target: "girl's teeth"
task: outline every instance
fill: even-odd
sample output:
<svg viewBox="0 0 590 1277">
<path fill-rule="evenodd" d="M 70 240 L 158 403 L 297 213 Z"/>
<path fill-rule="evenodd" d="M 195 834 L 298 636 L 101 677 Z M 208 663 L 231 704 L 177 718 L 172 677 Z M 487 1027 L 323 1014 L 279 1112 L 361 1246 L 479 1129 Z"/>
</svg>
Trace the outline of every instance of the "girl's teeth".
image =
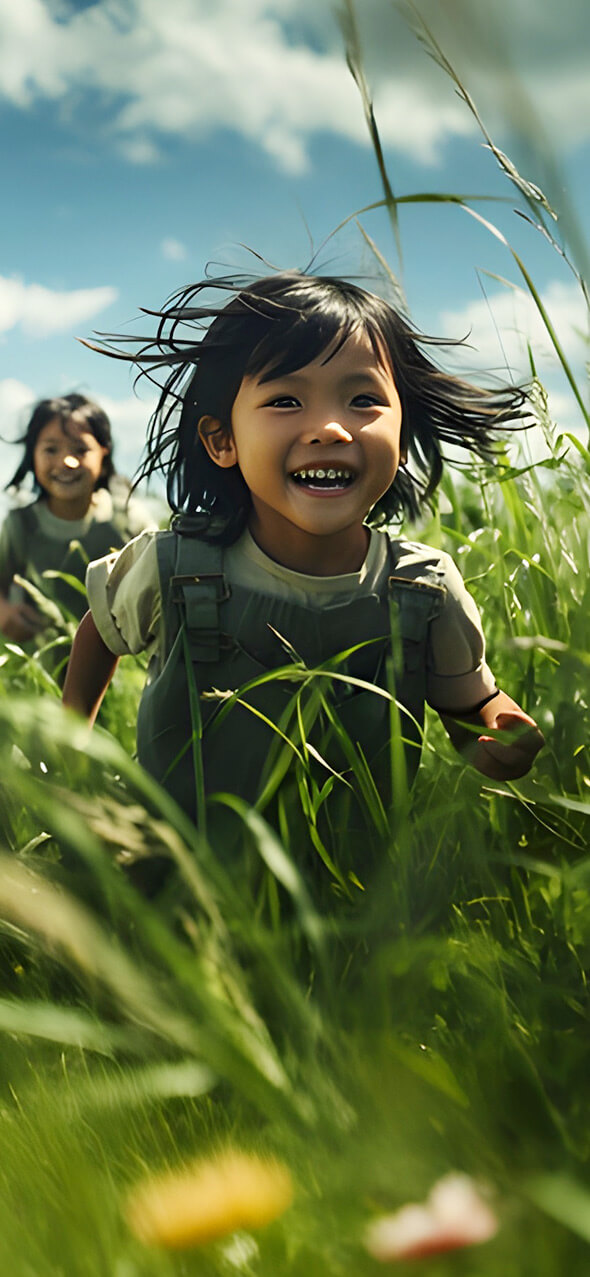
<svg viewBox="0 0 590 1277">
<path fill-rule="evenodd" d="M 333 481 L 340 479 L 348 482 L 352 480 L 354 476 L 349 470 L 339 470 L 332 468 L 326 470 L 322 468 L 310 468 L 296 471 L 293 477 L 301 481 L 306 482 L 317 480 L 321 481 L 326 479 Z"/>
</svg>

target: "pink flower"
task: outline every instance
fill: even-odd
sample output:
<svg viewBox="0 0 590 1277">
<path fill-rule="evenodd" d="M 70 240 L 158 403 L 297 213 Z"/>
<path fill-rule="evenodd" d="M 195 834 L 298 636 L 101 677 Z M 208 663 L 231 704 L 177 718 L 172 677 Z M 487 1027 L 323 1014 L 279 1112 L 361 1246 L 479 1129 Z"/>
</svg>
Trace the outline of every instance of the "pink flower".
<svg viewBox="0 0 590 1277">
<path fill-rule="evenodd" d="M 487 1241 L 497 1233 L 499 1222 L 476 1184 L 468 1175 L 451 1173 L 437 1181 L 424 1204 L 408 1204 L 393 1214 L 380 1216 L 370 1224 L 365 1239 L 366 1248 L 376 1260 L 383 1262 L 422 1257 Z"/>
</svg>

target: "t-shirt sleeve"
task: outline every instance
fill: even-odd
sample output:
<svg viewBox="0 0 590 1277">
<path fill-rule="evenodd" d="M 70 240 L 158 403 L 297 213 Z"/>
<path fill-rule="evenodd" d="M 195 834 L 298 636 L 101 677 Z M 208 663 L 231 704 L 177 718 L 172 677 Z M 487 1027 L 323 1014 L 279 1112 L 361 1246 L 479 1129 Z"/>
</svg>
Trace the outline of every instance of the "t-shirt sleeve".
<svg viewBox="0 0 590 1277">
<path fill-rule="evenodd" d="M 96 626 L 107 648 L 116 656 L 140 652 L 151 646 L 158 635 L 161 612 L 161 601 L 156 538 L 158 534 L 153 529 L 143 532 L 120 550 L 90 563 L 87 570 L 86 583 L 89 605 Z"/>
<path fill-rule="evenodd" d="M 480 616 L 476 603 L 465 587 L 460 573 L 450 556 L 445 554 L 440 556 L 443 573 L 442 583 L 446 590 L 444 602 L 440 613 L 430 624 L 427 677 L 427 702 L 439 712 L 459 715 L 474 709 L 498 690 L 493 674 L 485 660 L 485 643 Z"/>
</svg>

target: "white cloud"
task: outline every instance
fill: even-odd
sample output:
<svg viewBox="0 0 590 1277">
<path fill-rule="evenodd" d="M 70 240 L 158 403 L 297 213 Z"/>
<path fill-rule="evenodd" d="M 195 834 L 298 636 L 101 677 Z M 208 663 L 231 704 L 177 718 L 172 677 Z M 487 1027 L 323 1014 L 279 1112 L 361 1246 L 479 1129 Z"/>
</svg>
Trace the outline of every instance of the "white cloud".
<svg viewBox="0 0 590 1277">
<path fill-rule="evenodd" d="M 527 342 L 531 346 L 540 376 L 557 371 L 559 361 L 545 324 L 531 295 L 518 288 L 507 287 L 470 303 L 460 310 L 444 310 L 439 319 L 439 328 L 446 335 L 457 338 L 467 335 L 471 349 L 461 351 L 461 361 L 466 366 L 479 369 L 510 370 L 518 377 L 529 376 Z M 569 283 L 554 280 L 542 291 L 541 300 L 568 359 L 579 375 L 588 357 L 588 316 L 581 290 L 575 282 Z"/>
<path fill-rule="evenodd" d="M 157 145 L 147 137 L 140 134 L 136 136 L 126 136 L 118 140 L 118 149 L 121 155 L 131 163 L 139 166 L 157 163 L 161 157 L 161 152 Z"/>
<path fill-rule="evenodd" d="M 187 256 L 187 248 L 182 242 L 172 237 L 169 237 L 162 240 L 161 245 L 161 252 L 165 259 L 172 261 L 184 261 Z"/>
<path fill-rule="evenodd" d="M 357 92 L 346 66 L 336 24 L 331 23 L 331 42 L 290 38 L 285 20 L 298 16 L 294 0 L 221 0 L 213 7 L 208 0 L 169 0 L 165 7 L 157 0 L 103 0 L 80 11 L 62 7 L 58 20 L 41 0 L 19 0 L 18 13 L 11 0 L 0 0 L 5 29 L 0 64 L 0 93 L 21 108 L 43 98 L 67 100 L 97 89 L 103 98 L 104 120 L 120 151 L 132 162 L 148 163 L 157 158 L 166 134 L 196 138 L 222 128 L 233 129 L 263 148 L 285 170 L 297 174 L 306 169 L 310 137 L 323 130 L 366 145 L 369 140 Z M 380 125 L 384 141 L 430 163 L 447 134 L 472 129 L 468 115 L 449 91 L 444 105 L 423 93 L 412 69 L 399 69 L 380 85 Z"/>
<path fill-rule="evenodd" d="M 124 398 L 116 398 L 102 394 L 95 396 L 89 392 L 89 397 L 97 398 L 109 417 L 114 429 L 128 433 L 146 432 L 147 422 L 157 403 L 157 396 L 150 391 L 143 399 L 139 395 L 130 395 Z"/>
<path fill-rule="evenodd" d="M 355 8 L 368 77 L 376 87 L 398 81 L 401 76 L 417 86 L 434 114 L 452 101 L 453 89 L 445 72 L 427 57 L 415 32 L 420 30 L 419 15 L 464 83 L 491 129 L 505 131 L 507 125 L 542 153 L 548 138 L 559 153 L 590 138 L 590 80 L 588 76 L 588 0 L 560 0 L 559 4 L 543 3 L 538 0 L 495 0 L 488 4 L 465 0 L 416 0 L 414 18 L 409 12 L 407 22 L 395 4 L 384 4 L 382 0 L 356 0 Z M 316 0 L 292 0 L 301 21 L 304 14 L 309 28 L 327 35 L 326 14 Z"/>
<path fill-rule="evenodd" d="M 304 172 L 311 138 L 322 130 L 368 146 L 368 135 L 358 94 L 345 64 L 341 37 L 332 7 L 313 0 L 167 0 L 99 0 L 79 10 L 71 0 L 0 0 L 3 36 L 0 52 L 0 93 L 21 109 L 47 98 L 69 107 L 98 92 L 102 116 L 93 98 L 93 113 L 130 163 L 147 164 L 161 158 L 167 136 L 197 138 L 227 127 L 260 146 L 287 172 Z M 590 79 L 587 73 L 587 0 L 562 0 L 559 6 L 532 0 L 495 0 L 494 5 L 474 5 L 472 0 L 419 0 L 418 6 L 494 127 L 524 123 L 531 101 L 529 136 L 545 127 L 562 149 L 590 138 Z M 441 146 L 449 136 L 473 132 L 475 124 L 444 73 L 432 63 L 395 7 L 380 0 L 357 0 L 356 7 L 369 80 L 374 87 L 378 122 L 385 143 L 425 163 L 440 161 Z"/>
<path fill-rule="evenodd" d="M 0 381 L 0 419 L 2 423 L 2 434 L 11 437 L 13 429 L 16 429 L 18 420 L 23 411 L 32 407 L 36 397 L 33 391 L 23 383 L 15 379 L 9 378 Z"/>
<path fill-rule="evenodd" d="M 153 393 L 140 383 L 138 387 L 138 395 L 130 395 L 124 398 L 116 398 L 100 393 L 95 395 L 89 391 L 89 397 L 96 399 L 110 418 L 113 433 L 115 461 L 117 470 L 128 477 L 132 477 L 138 466 L 146 439 L 148 422 L 156 406 L 157 398 Z"/>
<path fill-rule="evenodd" d="M 568 431 L 585 438 L 586 430 L 580 407 L 566 379 L 546 328 L 532 297 L 520 289 L 505 288 L 471 303 L 462 309 L 444 311 L 439 317 L 437 331 L 455 339 L 468 335 L 469 347 L 449 350 L 444 359 L 444 365 L 490 385 L 487 374 L 493 374 L 494 380 L 524 382 L 531 378 L 527 346 L 530 342 L 538 375 L 548 395 L 548 413 L 559 431 Z M 590 348 L 584 335 L 588 330 L 588 316 L 578 284 L 553 281 L 542 291 L 541 298 L 581 392 L 585 396 L 587 389 L 586 365 Z M 546 453 L 541 434 L 535 431 L 526 435 L 525 442 L 535 460 Z"/>
<path fill-rule="evenodd" d="M 18 277 L 8 278 L 0 276 L 0 332 L 5 332 L 19 325 L 26 334 L 37 337 L 45 337 L 70 330 L 78 324 L 87 320 L 116 300 L 119 292 L 111 286 L 63 291 L 53 290 L 35 283 L 28 284 Z"/>
<path fill-rule="evenodd" d="M 412 154 L 425 164 L 440 165 L 443 158 L 441 146 L 449 135 L 466 136 L 474 131 L 473 121 L 465 109 L 453 95 L 441 99 L 430 84 L 421 82 L 413 75 L 396 77 L 395 81 L 377 86 L 374 102 L 375 112 L 382 141 L 402 150 L 408 149 L 404 143 L 406 137 L 411 137 Z"/>
<path fill-rule="evenodd" d="M 0 0 L 0 17 L 2 21 L 2 43 L 0 47 L 0 82 L 3 94 L 18 106 L 28 106 L 39 97 L 57 98 L 66 91 L 67 81 L 63 74 L 62 58 L 60 48 L 60 32 L 43 0 L 20 0 L 18 5 L 13 5 L 10 0 Z"/>
</svg>

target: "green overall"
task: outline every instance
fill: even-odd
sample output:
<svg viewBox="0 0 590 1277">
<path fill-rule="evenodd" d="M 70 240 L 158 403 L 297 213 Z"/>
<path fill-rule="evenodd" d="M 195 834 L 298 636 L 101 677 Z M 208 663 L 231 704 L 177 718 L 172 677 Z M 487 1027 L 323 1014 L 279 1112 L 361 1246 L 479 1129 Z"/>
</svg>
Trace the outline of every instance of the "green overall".
<svg viewBox="0 0 590 1277">
<path fill-rule="evenodd" d="M 197 800 L 192 741 L 200 737 L 204 794 L 226 790 L 253 803 L 259 795 L 271 761 L 284 743 L 260 715 L 287 731 L 290 707 L 293 724 L 294 695 L 302 683 L 288 677 L 260 683 L 240 697 L 258 713 L 235 701 L 228 708 L 215 692 L 231 693 L 271 670 L 283 669 L 298 659 L 310 670 L 329 662 L 330 669 L 384 690 L 391 690 L 391 670 L 395 669 L 395 696 L 402 708 L 401 723 L 409 784 L 418 768 L 424 712 L 428 627 L 441 608 L 447 591 L 435 566 L 426 568 L 418 582 L 396 571 L 396 543 L 388 539 L 390 573 L 382 596 L 373 593 L 341 605 L 313 608 L 226 582 L 223 549 L 182 530 L 160 534 L 157 541 L 165 646 L 151 661 L 138 715 L 138 757 L 143 766 L 161 782 L 195 821 Z M 391 700 L 345 681 L 322 678 L 310 681 L 329 699 L 330 709 L 368 763 L 380 788 L 390 780 Z M 325 732 L 325 715 L 320 713 L 308 736 L 330 766 L 341 773 L 349 765 L 334 730 Z M 334 664 L 334 658 L 347 651 L 346 661 Z M 191 711 L 190 683 L 195 693 Z"/>
<path fill-rule="evenodd" d="M 14 509 L 9 516 L 13 530 L 14 553 L 23 562 L 18 575 L 30 578 L 43 592 L 80 620 L 88 607 L 86 596 L 60 577 L 39 579 L 46 570 L 55 570 L 75 578 L 84 584 L 87 563 L 121 547 L 142 529 L 130 526 L 126 508 L 126 500 L 113 496 L 113 513 L 108 520 L 92 522 L 79 540 L 71 542 L 57 540 L 40 533 L 33 505 Z"/>
</svg>

